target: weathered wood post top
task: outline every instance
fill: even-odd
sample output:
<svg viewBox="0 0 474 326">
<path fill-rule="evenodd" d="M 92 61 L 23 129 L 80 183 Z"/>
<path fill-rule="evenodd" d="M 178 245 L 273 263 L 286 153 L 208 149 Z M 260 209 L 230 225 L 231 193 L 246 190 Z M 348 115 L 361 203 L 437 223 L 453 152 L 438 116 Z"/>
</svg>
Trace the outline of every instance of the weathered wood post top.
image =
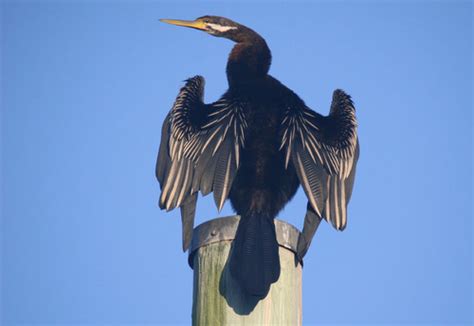
<svg viewBox="0 0 474 326">
<path fill-rule="evenodd" d="M 233 216 L 214 219 L 204 223 L 195 228 L 189 254 L 189 264 L 194 271 L 193 302 L 192 317 L 193 325 L 290 325 L 294 326 L 302 324 L 302 264 L 296 264 L 295 255 L 298 239 L 300 233 L 294 226 L 279 220 L 275 220 L 275 224 L 280 257 L 281 273 L 277 282 L 271 285 L 270 291 L 265 298 L 250 296 L 242 292 L 238 284 L 231 276 L 228 266 L 229 255 L 240 218 L 239 216 Z"/>
</svg>

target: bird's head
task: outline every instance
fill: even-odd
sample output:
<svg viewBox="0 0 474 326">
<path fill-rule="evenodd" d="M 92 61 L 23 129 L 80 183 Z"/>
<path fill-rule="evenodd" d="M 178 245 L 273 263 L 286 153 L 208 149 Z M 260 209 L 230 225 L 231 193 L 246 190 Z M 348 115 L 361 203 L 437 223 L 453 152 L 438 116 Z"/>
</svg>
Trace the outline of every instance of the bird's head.
<svg viewBox="0 0 474 326">
<path fill-rule="evenodd" d="M 215 16 L 203 16 L 198 18 L 193 21 L 184 20 L 164 19 L 160 19 L 160 21 L 170 24 L 174 25 L 187 27 L 197 29 L 206 32 L 211 35 L 218 37 L 222 37 L 230 39 L 239 42 L 240 40 L 240 35 L 244 33 L 249 29 L 229 19 L 223 17 Z"/>
</svg>

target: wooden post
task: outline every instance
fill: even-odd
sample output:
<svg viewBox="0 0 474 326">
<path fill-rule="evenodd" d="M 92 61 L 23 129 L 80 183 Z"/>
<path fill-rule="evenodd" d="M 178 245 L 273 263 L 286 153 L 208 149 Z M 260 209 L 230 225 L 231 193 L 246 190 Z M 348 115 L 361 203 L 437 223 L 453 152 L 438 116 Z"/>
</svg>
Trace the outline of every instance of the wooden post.
<svg viewBox="0 0 474 326">
<path fill-rule="evenodd" d="M 214 325 L 302 325 L 302 268 L 300 264 L 295 265 L 295 253 L 299 232 L 296 228 L 282 221 L 275 220 L 277 239 L 280 245 L 280 256 L 281 272 L 279 280 L 271 286 L 270 291 L 266 297 L 262 299 L 244 294 L 231 276 L 228 267 L 228 258 L 239 220 L 238 216 L 215 219 L 202 224 L 195 228 L 189 256 L 189 264 L 194 270 L 194 281 L 192 319 L 193 325 L 201 326 Z"/>
</svg>

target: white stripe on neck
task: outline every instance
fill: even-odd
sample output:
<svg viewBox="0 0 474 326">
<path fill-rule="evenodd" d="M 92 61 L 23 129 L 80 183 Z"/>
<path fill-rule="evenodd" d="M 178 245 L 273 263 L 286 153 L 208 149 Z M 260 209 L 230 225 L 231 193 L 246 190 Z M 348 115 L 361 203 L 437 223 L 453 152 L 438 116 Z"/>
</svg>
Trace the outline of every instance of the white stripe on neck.
<svg viewBox="0 0 474 326">
<path fill-rule="evenodd" d="M 211 27 L 214 30 L 221 32 L 226 32 L 230 30 L 237 29 L 237 27 L 228 26 L 218 25 L 220 24 L 207 23 L 207 26 Z"/>
</svg>

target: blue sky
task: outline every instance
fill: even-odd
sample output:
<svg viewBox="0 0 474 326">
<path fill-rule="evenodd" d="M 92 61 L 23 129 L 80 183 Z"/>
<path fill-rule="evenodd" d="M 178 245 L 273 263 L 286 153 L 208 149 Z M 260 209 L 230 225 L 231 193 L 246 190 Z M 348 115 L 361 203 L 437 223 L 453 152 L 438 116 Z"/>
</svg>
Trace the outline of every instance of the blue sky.
<svg viewBox="0 0 474 326">
<path fill-rule="evenodd" d="M 258 31 L 267 41 L 274 57 L 270 73 L 300 95 L 310 107 L 326 115 L 334 88 L 343 88 L 353 96 L 357 110 L 361 148 L 357 179 L 349 211 L 349 227 L 341 233 L 322 223 L 304 263 L 304 325 L 330 323 L 359 324 L 467 324 L 473 321 L 472 135 L 472 2 L 446 1 L 232 2 L 217 2 L 7 1 L 2 3 L 1 63 L 2 213 L 1 236 L 2 258 L 1 319 L 6 326 L 23 323 L 64 324 L 190 324 L 193 274 L 182 251 L 179 211 L 166 214 L 157 208 L 159 189 L 153 173 L 162 122 L 185 78 L 201 73 L 206 79 L 205 101 L 215 101 L 226 89 L 225 65 L 232 43 L 199 32 L 158 23 L 158 18 L 192 19 L 207 14 L 226 16 Z M 301 190 L 279 217 L 301 228 L 307 202 Z M 198 223 L 218 216 L 211 198 L 205 197 L 198 204 Z M 228 203 L 219 216 L 233 214 Z"/>
</svg>

